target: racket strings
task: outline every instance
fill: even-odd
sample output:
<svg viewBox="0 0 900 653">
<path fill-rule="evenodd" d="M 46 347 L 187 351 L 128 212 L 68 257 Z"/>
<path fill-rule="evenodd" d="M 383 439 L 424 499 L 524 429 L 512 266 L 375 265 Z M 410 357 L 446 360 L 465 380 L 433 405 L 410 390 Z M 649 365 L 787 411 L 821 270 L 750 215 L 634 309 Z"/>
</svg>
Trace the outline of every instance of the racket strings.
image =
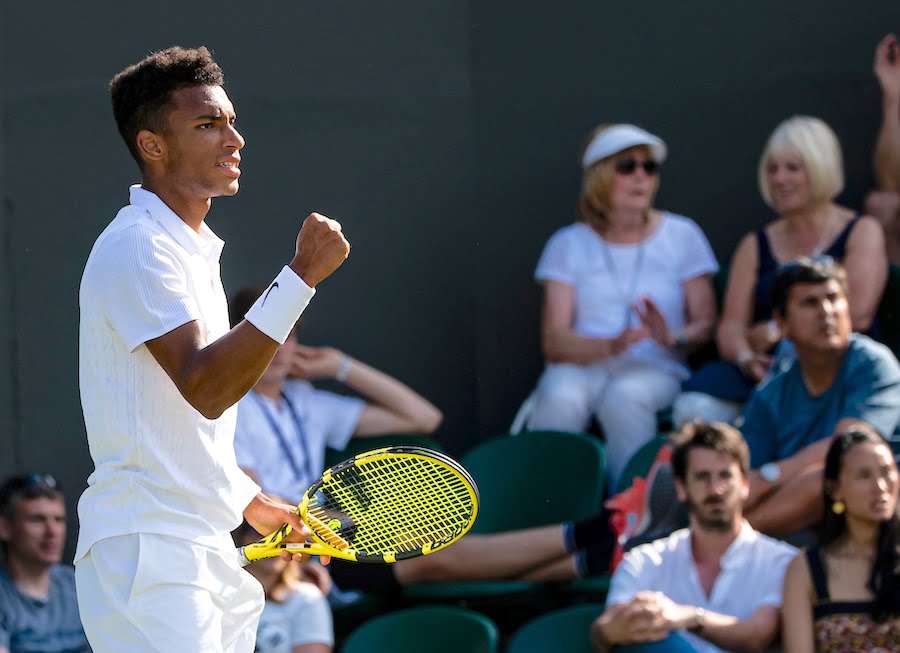
<svg viewBox="0 0 900 653">
<path fill-rule="evenodd" d="M 369 553 L 390 552 L 406 553 L 433 547 L 456 538 L 472 519 L 475 499 L 472 488 L 457 471 L 442 463 L 413 456 L 387 456 L 338 472 L 324 483 L 310 504 L 309 512 L 348 542 L 353 549 Z"/>
</svg>

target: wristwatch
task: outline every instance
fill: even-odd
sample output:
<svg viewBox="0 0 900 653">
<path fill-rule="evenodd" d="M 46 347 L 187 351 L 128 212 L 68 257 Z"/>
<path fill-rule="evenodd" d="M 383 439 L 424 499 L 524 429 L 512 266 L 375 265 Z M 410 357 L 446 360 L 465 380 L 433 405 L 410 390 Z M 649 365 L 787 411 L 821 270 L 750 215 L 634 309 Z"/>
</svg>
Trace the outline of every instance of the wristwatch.
<svg viewBox="0 0 900 653">
<path fill-rule="evenodd" d="M 695 607 L 694 621 L 693 625 L 688 629 L 692 632 L 697 632 L 701 630 L 705 625 L 706 612 L 704 608 L 700 607 Z"/>
<path fill-rule="evenodd" d="M 759 469 L 760 476 L 771 485 L 777 485 L 781 479 L 782 473 L 780 468 L 775 462 L 770 462 L 762 465 Z"/>
</svg>

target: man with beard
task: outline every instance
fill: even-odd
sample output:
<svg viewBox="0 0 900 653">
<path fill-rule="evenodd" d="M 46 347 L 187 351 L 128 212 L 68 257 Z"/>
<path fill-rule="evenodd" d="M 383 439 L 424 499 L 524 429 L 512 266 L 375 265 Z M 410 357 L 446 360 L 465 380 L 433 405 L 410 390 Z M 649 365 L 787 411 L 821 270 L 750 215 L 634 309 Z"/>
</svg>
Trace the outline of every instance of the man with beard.
<svg viewBox="0 0 900 653">
<path fill-rule="evenodd" d="M 591 642 L 595 652 L 604 653 L 615 646 L 618 653 L 643 651 L 650 642 L 662 642 L 656 650 L 714 652 L 725 650 L 764 651 L 775 641 L 778 631 L 784 570 L 797 551 L 793 547 L 756 532 L 743 518 L 742 505 L 748 494 L 749 451 L 739 431 L 725 424 L 699 422 L 686 425 L 674 440 L 672 463 L 678 499 L 687 504 L 691 525 L 655 542 L 639 546 L 628 552 L 612 578 L 605 611 L 591 626 Z"/>
</svg>

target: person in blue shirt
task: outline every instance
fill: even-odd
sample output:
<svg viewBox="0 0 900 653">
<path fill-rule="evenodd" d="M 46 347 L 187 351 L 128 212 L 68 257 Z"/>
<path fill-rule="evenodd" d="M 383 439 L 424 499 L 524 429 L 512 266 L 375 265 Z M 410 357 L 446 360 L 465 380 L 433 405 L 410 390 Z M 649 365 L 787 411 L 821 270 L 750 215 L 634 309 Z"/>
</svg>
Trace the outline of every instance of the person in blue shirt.
<svg viewBox="0 0 900 653">
<path fill-rule="evenodd" d="M 66 538 L 66 516 L 63 495 L 54 479 L 47 475 L 30 474 L 9 477 L 0 487 L 0 543 L 5 559 L 0 569 L 0 653 L 91 653 L 81 622 L 75 591 L 74 571 L 71 566 L 61 564 Z"/>
<path fill-rule="evenodd" d="M 780 330 L 796 349 L 796 357 L 773 372 L 770 379 L 754 391 L 738 423 L 751 452 L 750 494 L 746 507 L 747 518 L 758 531 L 784 537 L 803 530 L 818 522 L 822 514 L 822 482 L 825 454 L 835 433 L 854 427 L 876 432 L 889 442 L 896 454 L 900 449 L 900 367 L 891 350 L 863 335 L 852 333 L 845 270 L 829 257 L 803 258 L 783 266 L 776 278 L 772 291 L 774 312 Z"/>
</svg>

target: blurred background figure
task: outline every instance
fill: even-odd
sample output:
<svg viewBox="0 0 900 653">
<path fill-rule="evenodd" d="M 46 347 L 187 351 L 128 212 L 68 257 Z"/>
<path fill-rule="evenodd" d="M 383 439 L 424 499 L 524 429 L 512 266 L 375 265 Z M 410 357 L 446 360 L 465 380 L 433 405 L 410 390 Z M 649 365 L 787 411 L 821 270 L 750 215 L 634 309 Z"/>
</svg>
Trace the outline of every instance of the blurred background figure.
<svg viewBox="0 0 900 653">
<path fill-rule="evenodd" d="M 826 455 L 824 478 L 825 513 L 817 546 L 809 548 L 791 562 L 785 575 L 782 637 L 785 653 L 802 653 L 852 651 L 900 651 L 900 519 L 896 513 L 900 479 L 892 451 L 881 437 L 866 430 L 856 429 L 837 434 Z"/>
<path fill-rule="evenodd" d="M 0 653 L 91 653 L 80 619 L 75 589 L 73 567 L 60 564 L 66 542 L 66 513 L 63 495 L 54 478 L 48 475 L 31 474 L 9 477 L 0 488 L 0 546 L 3 552 L 3 564 L 0 573 Z"/>
<path fill-rule="evenodd" d="M 255 653 L 331 653 L 334 641 L 331 610 L 326 597 L 331 588 L 330 578 L 324 568 L 316 562 L 310 562 L 303 565 L 277 557 L 254 561 L 245 568 L 262 584 L 265 594 L 265 605 L 258 625 Z M 262 536 L 245 522 L 233 534 L 236 545 L 241 546 L 258 541 Z"/>
<path fill-rule="evenodd" d="M 774 220 L 742 237 L 732 259 L 717 337 L 720 360 L 706 364 L 684 384 L 684 391 L 674 403 L 673 418 L 677 426 L 695 417 L 715 421 L 733 422 L 755 386 L 767 375 L 781 336 L 773 317 L 771 291 L 779 267 L 802 256 L 828 255 L 846 268 L 853 330 L 879 338 L 875 316 L 887 279 L 888 265 L 882 228 L 876 218 L 858 214 L 833 202 L 845 185 L 840 143 L 832 130 L 821 119 L 797 115 L 781 123 L 770 136 L 759 161 L 758 182 L 763 199 L 777 213 Z"/>
<path fill-rule="evenodd" d="M 545 247 L 534 275 L 543 285 L 542 344 L 546 367 L 536 387 L 528 428 L 585 431 L 594 416 L 606 438 L 610 478 L 614 486 L 628 458 L 657 432 L 657 412 L 670 406 L 688 372 L 684 362 L 685 351 L 710 339 L 716 315 L 711 277 L 719 267 L 705 235 L 691 219 L 652 207 L 659 184 L 659 172 L 668 150 L 661 138 L 630 124 L 601 125 L 592 132 L 582 157 L 583 179 L 577 206 L 578 221 L 555 232 Z"/>
<path fill-rule="evenodd" d="M 298 503 L 301 495 L 323 470 L 326 448 L 344 449 L 351 438 L 393 434 L 428 435 L 440 425 L 443 415 L 434 405 L 400 381 L 333 348 L 303 346 L 297 340 L 298 325 L 276 352 L 274 358 L 255 386 L 240 400 L 235 438 L 235 450 L 239 466 L 256 480 L 264 490 L 283 497 L 292 503 Z M 251 287 L 236 291 L 229 307 L 233 323 L 239 322 L 265 288 Z M 310 381 L 332 379 L 345 384 L 361 397 L 350 397 L 314 388 Z"/>
<path fill-rule="evenodd" d="M 893 263 L 900 264 L 900 45 L 895 34 L 888 34 L 881 40 L 876 48 L 873 68 L 882 92 L 882 120 L 875 148 L 873 163 L 877 187 L 866 197 L 866 209 L 880 220 L 885 230 L 888 256 Z"/>
</svg>

